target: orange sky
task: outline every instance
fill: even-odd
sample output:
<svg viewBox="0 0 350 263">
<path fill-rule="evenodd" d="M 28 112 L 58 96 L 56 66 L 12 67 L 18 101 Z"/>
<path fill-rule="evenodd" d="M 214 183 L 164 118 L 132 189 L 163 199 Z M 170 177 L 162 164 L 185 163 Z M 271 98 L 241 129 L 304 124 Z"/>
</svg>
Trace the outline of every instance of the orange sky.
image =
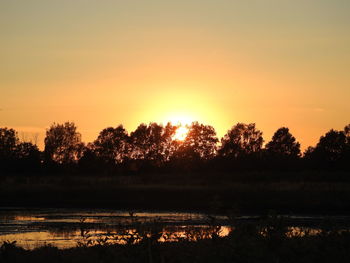
<svg viewBox="0 0 350 263">
<path fill-rule="evenodd" d="M 186 120 L 197 120 L 215 127 L 220 138 L 236 122 L 254 122 L 264 133 L 265 141 L 269 141 L 274 131 L 281 126 L 287 126 L 305 148 L 316 143 L 321 135 L 331 128 L 341 129 L 350 122 L 350 15 L 350 2 L 338 0 L 334 1 L 283 1 L 279 0 L 253 1 L 202 1 L 198 0 L 176 1 L 98 1 L 94 0 L 28 1 L 1 1 L 0 11 L 0 127 L 8 126 L 17 129 L 21 138 L 32 139 L 34 134 L 38 134 L 37 141 L 42 148 L 45 130 L 53 122 L 74 121 L 86 142 L 94 140 L 102 128 L 124 124 L 130 133 L 140 123 Z"/>
</svg>

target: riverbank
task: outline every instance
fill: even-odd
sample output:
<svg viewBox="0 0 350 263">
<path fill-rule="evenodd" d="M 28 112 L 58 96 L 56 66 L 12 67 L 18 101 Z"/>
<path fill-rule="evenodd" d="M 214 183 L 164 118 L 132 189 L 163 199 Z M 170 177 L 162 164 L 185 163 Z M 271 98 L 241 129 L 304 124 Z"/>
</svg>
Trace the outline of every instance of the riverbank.
<svg viewBox="0 0 350 263">
<path fill-rule="evenodd" d="M 236 214 L 266 214 L 272 210 L 279 214 L 350 214 L 350 183 L 345 180 L 331 180 L 331 175 L 320 177 L 328 180 L 307 180 L 295 179 L 301 177 L 299 173 L 287 175 L 294 180 L 280 180 L 281 175 L 271 174 L 269 180 L 251 180 L 252 175 L 239 175 L 244 179 L 236 180 L 231 177 L 219 175 L 213 175 L 208 179 L 199 175 L 194 176 L 158 175 L 114 177 L 90 176 L 3 176 L 0 185 L 0 207 L 55 207 L 108 208 L 122 210 L 192 211 L 196 211 L 212 213 L 227 213 L 232 211 Z M 342 173 L 340 178 L 345 178 Z M 257 174 L 253 177 L 259 178 Z"/>
</svg>

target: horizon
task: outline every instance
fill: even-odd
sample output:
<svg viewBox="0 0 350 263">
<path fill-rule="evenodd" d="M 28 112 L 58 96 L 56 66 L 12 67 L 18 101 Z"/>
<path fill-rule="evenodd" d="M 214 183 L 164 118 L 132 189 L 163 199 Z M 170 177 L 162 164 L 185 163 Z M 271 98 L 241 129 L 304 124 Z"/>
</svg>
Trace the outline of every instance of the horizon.
<svg viewBox="0 0 350 263">
<path fill-rule="evenodd" d="M 93 140 L 87 141 L 83 139 L 83 135 L 78 126 L 75 126 L 77 128 L 77 132 L 81 135 L 81 140 L 84 144 L 93 143 L 97 138 L 102 130 L 110 127 L 115 128 L 121 125 L 125 130 L 128 136 L 134 131 L 136 130 L 139 125 L 149 125 L 153 123 L 164 127 L 168 124 L 177 127 L 175 133 L 172 137 L 172 140 L 184 141 L 186 138 L 192 124 L 197 123 L 213 127 L 217 137 L 219 141 L 215 144 L 221 145 L 221 140 L 226 134 L 226 133 L 221 136 L 219 136 L 215 128 L 209 124 L 204 124 L 197 121 L 189 122 L 173 122 L 170 121 L 162 123 L 153 122 L 145 123 L 143 122 L 138 124 L 133 130 L 129 130 L 122 124 L 117 124 L 119 125 L 105 127 L 101 129 Z M 29 142 L 34 144 L 38 146 L 39 150 L 43 151 L 45 147 L 44 141 L 46 132 L 53 126 L 59 124 L 61 125 L 68 122 L 72 123 L 76 125 L 75 122 L 66 121 L 61 123 L 56 122 L 52 122 L 50 126 L 46 128 L 42 140 L 40 140 L 40 132 L 26 133 L 21 133 L 17 130 L 11 127 L 0 127 L 0 128 L 4 128 L 13 129 L 17 132 L 18 139 L 22 142 Z M 265 147 L 268 142 L 272 140 L 272 136 L 278 129 L 283 128 L 288 128 L 292 135 L 295 137 L 292 131 L 286 126 L 281 126 L 275 130 L 270 139 L 264 138 L 264 131 L 260 130 L 258 126 L 256 129 L 262 132 L 263 142 L 262 146 Z M 307 146 L 300 144 L 301 155 L 303 155 L 304 151 L 309 147 L 315 147 L 318 142 L 318 140 L 315 145 L 307 145 Z M 338 129 L 330 128 L 325 133 L 320 135 L 319 138 L 324 135 L 328 132 L 332 130 L 339 131 L 343 131 L 345 127 L 350 124 L 344 125 L 342 129 Z M 228 132 L 232 128 L 239 123 L 235 123 L 226 131 Z M 301 142 L 296 138 L 295 138 L 297 142 Z M 244 124 L 249 124 L 248 122 Z"/>
</svg>

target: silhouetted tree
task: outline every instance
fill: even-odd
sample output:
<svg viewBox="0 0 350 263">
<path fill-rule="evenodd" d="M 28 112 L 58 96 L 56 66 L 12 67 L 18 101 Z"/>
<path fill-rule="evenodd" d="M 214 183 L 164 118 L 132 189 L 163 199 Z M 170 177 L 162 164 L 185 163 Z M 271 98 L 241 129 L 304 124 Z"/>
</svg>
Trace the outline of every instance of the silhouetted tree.
<svg viewBox="0 0 350 263">
<path fill-rule="evenodd" d="M 95 153 L 97 157 L 105 162 L 112 164 L 120 163 L 124 160 L 128 153 L 129 148 L 128 143 L 128 136 L 127 132 L 122 125 L 115 128 L 111 127 L 106 128 L 100 132 L 99 137 L 93 142 L 92 148 Z"/>
<path fill-rule="evenodd" d="M 266 144 L 266 149 L 268 153 L 275 157 L 279 156 L 280 157 L 296 158 L 300 156 L 300 143 L 296 141 L 295 137 L 290 133 L 288 128 L 284 127 L 282 127 L 277 130 L 274 134 L 271 141 L 270 142 Z"/>
<path fill-rule="evenodd" d="M 181 169 L 188 171 L 223 170 L 240 169 L 283 168 L 287 167 L 322 168 L 344 168 L 349 169 L 350 153 L 350 123 L 341 131 L 331 130 L 321 137 L 316 147 L 310 147 L 305 151 L 302 160 L 300 156 L 300 145 L 286 127 L 278 128 L 264 150 L 262 150 L 263 139 L 261 131 L 256 128 L 254 123 L 249 124 L 239 123 L 233 126 L 221 140 L 221 147 L 217 148 L 218 139 L 213 127 L 194 122 L 189 126 L 188 134 L 183 141 L 174 139 L 174 135 L 179 127 L 169 123 L 165 126 L 154 123 L 140 125 L 129 135 L 122 125 L 115 128 L 109 127 L 101 131 L 96 140 L 85 147 L 74 123 L 67 122 L 63 124 L 54 124 L 46 131 L 44 157 L 46 167 L 60 169 L 60 167 L 75 172 L 77 168 L 84 172 L 101 172 L 148 171 L 155 169 L 159 171 L 165 171 Z M 39 171 L 41 167 L 42 155 L 37 146 L 28 142 L 20 142 L 16 130 L 0 127 L 0 163 L 3 171 Z"/>
<path fill-rule="evenodd" d="M 183 143 L 181 144 L 180 149 L 184 149 L 194 153 L 194 154 L 198 155 L 199 158 L 203 160 L 207 160 L 211 159 L 215 156 L 217 148 L 218 139 L 216 135 L 215 129 L 212 126 L 208 125 L 201 124 L 197 122 L 193 122 L 190 127 L 187 135 Z"/>
<path fill-rule="evenodd" d="M 310 146 L 306 148 L 303 154 L 303 157 L 306 159 L 310 159 L 315 150 L 315 147 Z"/>
<path fill-rule="evenodd" d="M 130 145 L 131 149 L 130 154 L 130 159 L 135 160 L 148 162 L 150 164 L 157 166 L 161 165 L 168 160 L 170 155 L 172 152 L 172 137 L 175 132 L 176 128 L 169 123 L 164 127 L 156 123 L 151 123 L 148 125 L 142 124 L 137 127 L 137 129 L 130 134 Z"/>
<path fill-rule="evenodd" d="M 227 158 L 233 158 L 242 157 L 255 154 L 261 151 L 262 146 L 263 142 L 262 132 L 255 127 L 255 123 L 247 124 L 242 123 L 238 123 L 234 126 L 233 126 L 221 140 L 221 146 L 219 150 L 219 156 Z"/>
<path fill-rule="evenodd" d="M 20 170 L 24 172 L 28 171 L 31 172 L 38 172 L 40 168 L 41 162 L 41 153 L 36 145 L 35 145 L 30 142 L 22 142 L 18 144 L 17 144 L 15 153 L 17 162 L 19 167 L 17 168 Z"/>
<path fill-rule="evenodd" d="M 344 133 L 346 137 L 346 147 L 344 157 L 345 164 L 346 163 L 350 162 L 350 124 L 348 124 L 348 125 L 344 127 Z M 348 166 L 349 168 L 349 165 Z"/>
<path fill-rule="evenodd" d="M 13 129 L 4 128 L 0 128 L 0 159 L 1 169 L 14 172 L 37 172 L 40 168 L 41 159 L 40 152 L 37 146 L 29 142 L 20 142 L 18 138 L 17 132 Z"/>
<path fill-rule="evenodd" d="M 37 146 L 33 144 L 30 142 L 22 142 L 16 145 L 16 157 L 19 159 L 27 159 L 31 158 L 40 159 L 40 152 Z"/>
<path fill-rule="evenodd" d="M 155 123 L 151 123 L 148 127 L 146 124 L 140 124 L 135 131 L 132 132 L 130 136 L 130 140 L 132 147 L 131 158 L 139 160 L 150 160 L 158 157 L 156 153 L 158 153 L 160 142 L 161 142 L 162 126 Z"/>
<path fill-rule="evenodd" d="M 315 166 L 315 164 L 320 168 L 325 166 L 334 168 L 340 166 L 344 163 L 346 156 L 347 143 L 347 138 L 344 131 L 337 131 L 332 129 L 323 136 L 321 136 L 319 141 L 314 150 L 310 154 L 306 155 L 312 162 Z"/>
<path fill-rule="evenodd" d="M 196 170 L 202 169 L 204 164 L 213 159 L 216 153 L 217 149 L 217 145 L 218 139 L 215 130 L 212 126 L 208 125 L 204 125 L 197 122 L 193 122 L 189 128 L 189 130 L 185 139 L 183 142 L 179 141 L 174 141 L 177 145 L 175 152 L 171 159 L 171 163 L 173 168 L 177 170 L 183 170 L 187 171 Z"/>
<path fill-rule="evenodd" d="M 348 124 L 348 125 L 344 127 L 344 133 L 346 137 L 346 142 L 349 146 L 350 144 L 350 124 Z"/>
<path fill-rule="evenodd" d="M 15 153 L 17 144 L 19 143 L 19 139 L 18 138 L 17 133 L 14 129 L 4 128 L 0 128 L 0 160 L 4 161 L 9 160 L 15 158 Z"/>
<path fill-rule="evenodd" d="M 316 151 L 319 151 L 323 153 L 327 159 L 331 161 L 335 161 L 340 159 L 345 149 L 346 145 L 346 138 L 345 134 L 341 131 L 338 131 L 332 130 L 328 132 L 327 132 L 325 136 L 321 136 L 319 142 L 316 147 Z"/>
<path fill-rule="evenodd" d="M 107 166 L 105 160 L 98 157 L 96 152 L 94 149 L 94 145 L 93 143 L 89 143 L 84 147 L 82 155 L 78 162 L 79 170 L 79 172 L 86 174 L 92 174 L 100 173 L 107 170 L 107 171 L 111 169 L 110 168 L 108 164 Z"/>
<path fill-rule="evenodd" d="M 163 136 L 163 140 L 162 140 L 164 152 L 164 161 L 168 162 L 175 152 L 179 145 L 173 138 L 176 132 L 176 130 L 180 127 L 172 125 L 169 121 L 165 127 L 164 126 Z"/>
<path fill-rule="evenodd" d="M 83 149 L 83 144 L 81 141 L 81 134 L 77 132 L 77 128 L 73 122 L 67 122 L 63 124 L 58 124 L 54 123 L 46 132 L 45 143 L 45 148 L 44 152 L 46 161 L 52 161 L 59 164 L 69 164 L 77 162 L 81 156 Z"/>
</svg>

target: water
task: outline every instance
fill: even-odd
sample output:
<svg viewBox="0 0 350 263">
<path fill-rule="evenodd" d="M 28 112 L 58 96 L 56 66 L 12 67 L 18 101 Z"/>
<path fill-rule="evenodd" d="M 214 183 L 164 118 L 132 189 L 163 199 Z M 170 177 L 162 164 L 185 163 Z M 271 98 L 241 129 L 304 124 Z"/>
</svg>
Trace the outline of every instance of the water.
<svg viewBox="0 0 350 263">
<path fill-rule="evenodd" d="M 46 244 L 51 244 L 59 248 L 67 248 L 85 244 L 109 242 L 120 243 L 120 244 L 136 240 L 143 235 L 149 235 L 155 228 L 158 232 L 157 240 L 161 241 L 173 241 L 183 237 L 194 240 L 207 237 L 214 233 L 223 236 L 228 235 L 233 229 L 228 223 L 228 218 L 224 216 L 209 216 L 199 213 L 191 213 L 136 211 L 137 212 L 109 210 L 85 209 L 36 209 L 0 208 L 0 244 L 4 241 L 16 241 L 19 246 L 29 249 L 42 246 Z M 313 233 L 317 233 L 319 223 L 325 218 L 322 216 L 295 216 L 288 218 L 291 220 L 290 233 L 295 234 L 300 234 L 303 226 L 307 226 L 309 231 Z M 350 221 L 350 217 L 338 217 L 332 217 L 333 221 L 339 222 L 343 225 L 348 225 Z M 260 218 L 257 216 L 241 216 L 236 220 L 245 221 L 255 221 Z"/>
<path fill-rule="evenodd" d="M 0 208 L 0 244 L 4 241 L 16 241 L 19 246 L 30 249 L 47 244 L 51 244 L 59 248 L 67 248 L 76 246 L 88 238 L 95 241 L 108 236 L 116 240 L 119 239 L 118 243 L 123 243 L 122 237 L 134 231 L 136 226 L 145 228 L 156 225 L 161 225 L 164 233 L 171 233 L 179 236 L 184 235 L 185 229 L 189 227 L 198 230 L 208 229 L 208 225 L 209 219 L 206 215 L 198 213 L 154 212 L 135 212 L 108 210 L 64 209 L 36 209 Z M 226 226 L 220 225 L 220 235 L 227 235 L 230 229 Z M 216 220 L 223 223 L 224 217 L 217 216 Z M 165 241 L 164 238 L 160 238 L 160 241 Z"/>
</svg>

